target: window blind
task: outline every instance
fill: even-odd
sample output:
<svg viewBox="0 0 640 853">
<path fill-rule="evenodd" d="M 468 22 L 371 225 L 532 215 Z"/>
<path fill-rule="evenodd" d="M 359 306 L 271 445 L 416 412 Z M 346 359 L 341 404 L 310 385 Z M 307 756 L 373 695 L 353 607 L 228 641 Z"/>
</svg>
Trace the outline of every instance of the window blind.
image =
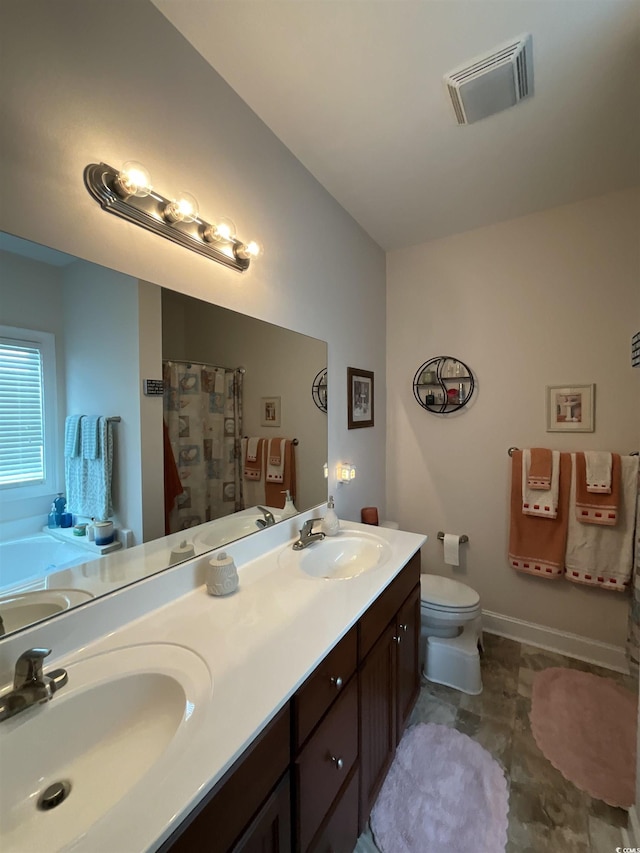
<svg viewBox="0 0 640 853">
<path fill-rule="evenodd" d="M 43 357 L 39 344 L 0 341 L 0 486 L 38 484 L 45 480 L 44 455 Z"/>
</svg>

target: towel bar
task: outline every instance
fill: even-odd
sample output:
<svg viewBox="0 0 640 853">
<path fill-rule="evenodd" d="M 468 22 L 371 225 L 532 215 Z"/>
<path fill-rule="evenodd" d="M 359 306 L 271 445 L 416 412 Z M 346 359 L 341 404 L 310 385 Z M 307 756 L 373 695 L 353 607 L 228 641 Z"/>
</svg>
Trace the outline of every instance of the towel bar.
<svg viewBox="0 0 640 853">
<path fill-rule="evenodd" d="M 513 446 L 508 448 L 508 454 L 511 458 L 515 451 L 517 451 L 520 449 L 517 447 Z M 631 456 L 635 456 L 640 455 L 640 451 L 633 451 L 628 454 Z"/>
<path fill-rule="evenodd" d="M 463 544 L 469 542 L 469 537 L 466 535 L 462 535 L 459 540 L 461 544 Z M 437 539 L 440 540 L 444 540 L 445 534 L 442 530 L 437 533 Z"/>
<path fill-rule="evenodd" d="M 292 444 L 295 446 L 297 446 L 299 445 L 299 441 L 297 438 L 293 438 L 292 440 Z M 244 439 L 248 439 L 250 437 L 245 435 L 246 436 L 243 436 Z"/>
</svg>

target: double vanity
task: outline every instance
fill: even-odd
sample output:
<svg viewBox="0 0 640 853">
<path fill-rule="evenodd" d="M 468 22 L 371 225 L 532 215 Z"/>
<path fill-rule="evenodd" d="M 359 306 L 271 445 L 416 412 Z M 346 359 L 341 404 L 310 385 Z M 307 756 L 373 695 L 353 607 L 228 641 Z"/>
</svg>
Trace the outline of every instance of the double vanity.
<svg viewBox="0 0 640 853">
<path fill-rule="evenodd" d="M 0 848 L 7 853 L 29 850 L 130 851 L 329 851 L 349 853 L 366 822 L 418 692 L 418 643 L 420 623 L 419 562 L 420 535 L 344 522 L 340 533 L 296 552 L 292 547 L 304 522 L 319 513 L 312 510 L 228 546 L 241 578 L 238 591 L 226 597 L 208 596 L 204 582 L 208 556 L 199 557 L 7 638 L 0 645 L 1 702 L 11 690 L 16 661 L 27 649 L 52 648 L 43 673 L 62 668 L 69 677 L 48 702 L 17 713 L 0 723 Z"/>
</svg>

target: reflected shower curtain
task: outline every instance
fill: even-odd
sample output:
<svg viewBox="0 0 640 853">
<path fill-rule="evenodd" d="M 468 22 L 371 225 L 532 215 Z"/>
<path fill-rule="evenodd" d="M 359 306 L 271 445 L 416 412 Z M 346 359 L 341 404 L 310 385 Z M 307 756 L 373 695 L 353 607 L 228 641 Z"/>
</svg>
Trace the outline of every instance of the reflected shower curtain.
<svg viewBox="0 0 640 853">
<path fill-rule="evenodd" d="M 242 508 L 241 448 L 242 426 L 242 388 L 243 378 L 241 372 L 208 365 L 185 362 L 165 361 L 163 365 L 164 397 L 163 413 L 180 479 L 184 492 L 177 498 L 169 516 L 170 532 L 176 532 L 230 514 Z"/>
</svg>

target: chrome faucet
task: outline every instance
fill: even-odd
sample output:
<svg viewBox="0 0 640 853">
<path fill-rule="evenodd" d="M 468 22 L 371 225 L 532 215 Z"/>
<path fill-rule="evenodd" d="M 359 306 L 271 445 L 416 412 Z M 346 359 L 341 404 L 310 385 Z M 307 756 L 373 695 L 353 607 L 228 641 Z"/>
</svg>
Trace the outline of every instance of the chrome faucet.
<svg viewBox="0 0 640 853">
<path fill-rule="evenodd" d="M 320 541 L 325 538 L 325 534 L 322 532 L 313 533 L 313 524 L 322 519 L 310 519 L 303 523 L 303 527 L 300 530 L 300 537 L 293 545 L 293 550 L 301 550 L 307 547 L 317 541 Z"/>
<path fill-rule="evenodd" d="M 273 514 L 269 510 L 262 506 L 257 506 L 257 509 L 261 511 L 264 517 L 263 519 L 257 519 L 256 524 L 259 528 L 263 529 L 263 528 L 274 525 L 276 523 Z"/>
<path fill-rule="evenodd" d="M 37 704 L 42 704 L 50 700 L 56 691 L 68 682 L 68 675 L 65 669 L 58 669 L 50 671 L 47 675 L 43 675 L 43 659 L 51 653 L 50 649 L 36 649 L 26 650 L 19 658 L 16 664 L 14 678 L 14 689 L 0 698 L 0 722 L 9 718 Z"/>
</svg>

